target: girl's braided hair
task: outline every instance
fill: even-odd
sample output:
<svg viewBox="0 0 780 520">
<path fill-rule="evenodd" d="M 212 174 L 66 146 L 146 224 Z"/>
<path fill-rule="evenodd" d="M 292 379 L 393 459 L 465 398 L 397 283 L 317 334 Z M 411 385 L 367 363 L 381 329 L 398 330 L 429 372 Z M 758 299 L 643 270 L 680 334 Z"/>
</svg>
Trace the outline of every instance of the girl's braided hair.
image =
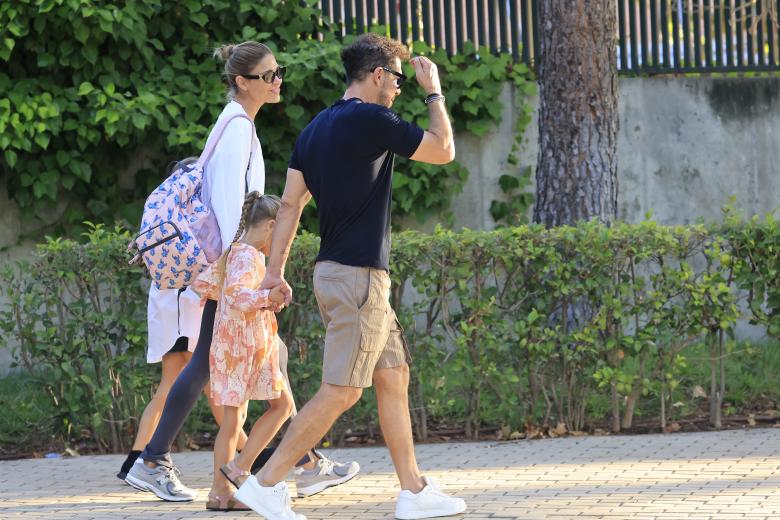
<svg viewBox="0 0 780 520">
<path fill-rule="evenodd" d="M 281 206 L 281 202 L 280 198 L 274 195 L 263 195 L 256 191 L 252 191 L 246 195 L 243 205 L 238 228 L 235 236 L 231 244 L 218 261 L 217 271 L 219 276 L 219 287 L 221 288 L 224 283 L 226 272 L 227 260 L 232 248 L 232 244 L 239 241 L 247 229 L 269 219 L 275 219 Z"/>
</svg>

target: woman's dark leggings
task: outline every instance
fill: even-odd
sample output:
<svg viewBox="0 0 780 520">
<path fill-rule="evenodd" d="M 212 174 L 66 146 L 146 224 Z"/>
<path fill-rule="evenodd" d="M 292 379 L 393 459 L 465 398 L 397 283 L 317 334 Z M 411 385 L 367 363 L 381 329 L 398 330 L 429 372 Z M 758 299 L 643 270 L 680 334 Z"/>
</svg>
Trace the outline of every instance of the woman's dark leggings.
<svg viewBox="0 0 780 520">
<path fill-rule="evenodd" d="M 209 379 L 209 355 L 217 306 L 217 302 L 213 300 L 207 300 L 203 310 L 199 339 L 191 359 L 179 375 L 170 390 L 160 420 L 152 438 L 141 455 L 143 461 L 150 461 L 168 467 L 173 467 L 170 451 L 172 445 L 188 416 L 194 407 L 199 396 Z"/>
</svg>

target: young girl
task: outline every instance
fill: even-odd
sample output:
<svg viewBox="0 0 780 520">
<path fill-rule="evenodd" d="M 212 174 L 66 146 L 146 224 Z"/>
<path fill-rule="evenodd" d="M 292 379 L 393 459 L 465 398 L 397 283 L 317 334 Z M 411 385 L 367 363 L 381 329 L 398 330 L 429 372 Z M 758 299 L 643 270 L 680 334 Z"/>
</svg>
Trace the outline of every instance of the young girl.
<svg viewBox="0 0 780 520">
<path fill-rule="evenodd" d="M 199 277 L 192 286 L 202 297 L 218 301 L 216 317 L 210 353 L 210 391 L 215 404 L 223 407 L 222 423 L 214 447 L 214 479 L 206 507 L 215 510 L 232 510 L 245 508 L 232 498 L 231 482 L 238 483 L 249 475 L 250 466 L 262 449 L 266 447 L 293 411 L 293 400 L 279 366 L 279 347 L 276 339 L 277 325 L 273 309 L 282 307 L 284 296 L 279 287 L 269 290 L 258 290 L 265 273 L 263 257 L 259 253 L 268 254 L 276 215 L 281 204 L 279 198 L 254 191 L 247 195 L 243 206 L 239 228 L 234 241 L 221 258 Z M 255 423 L 239 458 L 228 463 L 235 452 L 240 432 L 244 423 L 249 399 L 268 400 L 269 408 Z"/>
</svg>

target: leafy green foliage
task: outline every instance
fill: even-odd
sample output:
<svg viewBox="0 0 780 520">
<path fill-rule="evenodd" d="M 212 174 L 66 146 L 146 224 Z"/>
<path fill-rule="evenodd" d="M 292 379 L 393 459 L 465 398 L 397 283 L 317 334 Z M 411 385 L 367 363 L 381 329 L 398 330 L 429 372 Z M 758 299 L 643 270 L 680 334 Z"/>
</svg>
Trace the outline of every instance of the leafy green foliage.
<svg viewBox="0 0 780 520">
<path fill-rule="evenodd" d="M 515 175 L 506 174 L 499 177 L 499 186 L 504 196 L 504 200 L 491 200 L 490 211 L 491 215 L 498 226 L 515 226 L 528 223 L 527 215 L 530 207 L 533 202 L 533 195 L 528 189 L 531 184 L 533 170 L 530 165 L 519 169 Z M 517 154 L 523 145 L 522 139 L 526 128 L 532 118 L 532 104 L 526 100 L 536 93 L 536 83 L 525 80 L 524 75 L 525 71 L 521 69 L 513 78 L 513 85 L 517 96 L 526 102 L 519 103 L 520 114 L 515 123 L 515 138 L 512 149 L 507 158 L 507 163 L 515 167 L 519 167 L 519 161 Z"/>
<path fill-rule="evenodd" d="M 99 225 L 90 227 L 84 244 L 68 239 L 49 239 L 39 246 L 36 261 L 6 267 L 0 275 L 5 299 L 9 302 L 0 312 L 0 328 L 3 332 L 2 343 L 11 337 L 18 344 L 15 361 L 38 380 L 40 391 L 51 398 L 56 410 L 54 431 L 67 439 L 90 438 L 100 448 L 116 452 L 125 450 L 133 441 L 126 436 L 126 430 L 138 412 L 140 403 L 151 387 L 150 373 L 143 354 L 146 341 L 146 312 L 145 295 L 137 273 L 127 270 L 124 249 L 130 238 L 129 234 L 118 229 L 111 230 Z"/>
<path fill-rule="evenodd" d="M 754 324 L 766 327 L 769 336 L 780 339 L 780 244 L 777 239 L 778 231 L 780 227 L 772 215 L 768 214 L 764 222 L 755 217 L 746 225 L 733 210 L 728 210 L 724 233 L 728 237 L 730 250 L 725 252 L 719 260 L 725 265 L 733 266 L 734 275 L 739 286 L 748 292 L 747 302 L 751 312 L 751 320 Z"/>
<path fill-rule="evenodd" d="M 344 86 L 339 54 L 341 43 L 327 25 L 322 25 L 315 0 L 261 2 L 217 0 L 166 2 L 154 0 L 100 4 L 70 0 L 2 2 L 0 13 L 0 174 L 13 198 L 28 217 L 49 210 L 57 201 L 60 223 L 78 227 L 84 219 L 107 223 L 118 217 L 134 226 L 138 222 L 142 200 L 159 182 L 168 161 L 198 153 L 225 100 L 219 65 L 210 58 L 211 49 L 222 43 L 253 39 L 268 43 L 275 51 L 279 62 L 290 67 L 280 105 L 262 107 L 257 123 L 269 175 L 269 191 L 279 191 L 296 136 L 314 115 L 342 95 Z M 524 65 L 512 64 L 510 58 L 470 48 L 462 55 L 450 58 L 441 51 L 431 54 L 441 69 L 449 106 L 457 128 L 481 135 L 500 119 L 501 107 L 497 95 L 503 83 L 510 80 L 526 90 L 534 85 Z M 420 220 L 447 209 L 451 196 L 460 190 L 468 172 L 457 163 L 436 167 L 398 160 L 394 208 L 397 215 L 414 215 Z M 425 126 L 428 120 L 421 90 L 415 84 L 407 87 L 395 106 L 400 114 Z M 424 45 L 416 45 L 415 52 L 430 53 Z M 313 211 L 309 209 L 306 220 L 311 228 Z"/>
<path fill-rule="evenodd" d="M 393 285 L 391 301 L 403 326 L 414 361 L 410 393 L 416 436 L 425 439 L 433 428 L 456 428 L 477 439 L 484 427 L 531 431 L 544 424 L 559 431 L 585 429 L 611 416 L 616 429 L 629 428 L 634 414 L 670 421 L 698 408 L 692 387 L 708 387 L 709 370 L 701 362 L 702 348 L 708 349 L 707 361 L 729 364 L 749 354 L 753 364 L 778 357 L 761 349 L 774 349 L 773 344 L 751 346 L 748 353 L 737 352 L 731 333 L 740 315 L 738 303 L 745 300 L 756 323 L 773 330 L 775 301 L 780 298 L 775 265 L 780 235 L 774 220 L 729 223 L 724 229 L 699 226 L 664 227 L 653 222 L 604 226 L 595 222 L 551 229 L 534 226 L 507 227 L 491 232 L 437 230 L 431 234 L 407 231 L 395 234 L 391 261 Z M 122 267 L 127 233 L 95 225 L 87 234 L 85 244 L 59 239 L 43 243 L 33 264 L 6 268 L 0 280 L 9 304 L 0 309 L 2 339 L 18 345 L 15 359 L 35 377 L 42 370 L 50 375 L 39 383 L 55 405 L 57 433 L 67 440 L 91 435 L 103 449 L 120 450 L 130 442 L 135 422 L 151 388 L 150 371 L 143 361 L 145 334 L 145 296 L 138 272 Z M 286 274 L 294 289 L 294 304 L 279 315 L 280 332 L 290 348 L 290 371 L 298 401 L 306 402 L 320 386 L 323 330 L 310 281 L 320 239 L 306 232 L 295 240 Z M 331 441 L 378 431 L 373 400 L 366 398 L 348 412 L 330 433 Z M 728 384 L 723 407 L 759 396 L 765 387 L 730 367 L 724 377 L 739 377 L 740 383 Z M 571 306 L 584 301 L 591 312 L 578 314 L 579 323 L 570 322 Z M 205 407 L 203 419 L 189 425 L 212 424 Z M 711 350 L 712 338 L 721 338 L 722 350 Z M 256 415 L 262 406 L 254 403 L 251 411 Z"/>
<path fill-rule="evenodd" d="M 56 418 L 50 398 L 46 393 L 41 391 L 41 381 L 46 376 L 39 372 L 33 375 L 23 372 L 8 375 L 0 379 L 0 402 L 3 412 L 0 416 L 0 453 L 4 456 L 13 456 L 20 452 L 24 453 L 41 448 L 46 449 L 57 444 L 57 429 L 55 426 Z"/>
<path fill-rule="evenodd" d="M 491 216 L 498 225 L 517 225 L 529 222 L 527 216 L 528 210 L 533 200 L 533 194 L 526 190 L 531 183 L 531 172 L 532 168 L 529 166 L 522 170 L 521 175 L 502 175 L 499 179 L 499 185 L 503 194 L 504 194 L 507 200 L 492 200 L 490 208 Z"/>
</svg>

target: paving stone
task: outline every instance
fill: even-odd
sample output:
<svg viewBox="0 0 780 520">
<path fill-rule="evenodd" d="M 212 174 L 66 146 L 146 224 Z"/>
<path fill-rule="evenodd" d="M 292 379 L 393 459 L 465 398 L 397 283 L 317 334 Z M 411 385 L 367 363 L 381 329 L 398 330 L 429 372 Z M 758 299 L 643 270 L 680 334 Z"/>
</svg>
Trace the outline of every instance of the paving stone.
<svg viewBox="0 0 780 520">
<path fill-rule="evenodd" d="M 780 519 L 780 429 L 751 430 L 663 435 L 585 437 L 509 442 L 454 443 L 416 446 L 421 467 L 449 491 L 467 500 L 470 509 L 459 517 L 470 520 L 499 519 L 591 520 L 600 519 L 672 520 L 737 519 Z M 152 494 L 136 492 L 113 476 L 125 456 L 93 456 L 62 459 L 37 459 L 0 462 L 0 519 L 91 520 L 260 518 L 252 512 L 226 514 L 206 511 L 204 502 L 211 480 L 211 452 L 188 452 L 174 455 L 186 484 L 199 490 L 201 499 L 189 504 L 160 502 Z M 338 460 L 358 460 L 363 468 L 360 476 L 348 484 L 307 499 L 294 499 L 294 508 L 313 520 L 392 519 L 398 487 L 389 455 L 383 447 L 329 450 L 329 455 Z"/>
</svg>

